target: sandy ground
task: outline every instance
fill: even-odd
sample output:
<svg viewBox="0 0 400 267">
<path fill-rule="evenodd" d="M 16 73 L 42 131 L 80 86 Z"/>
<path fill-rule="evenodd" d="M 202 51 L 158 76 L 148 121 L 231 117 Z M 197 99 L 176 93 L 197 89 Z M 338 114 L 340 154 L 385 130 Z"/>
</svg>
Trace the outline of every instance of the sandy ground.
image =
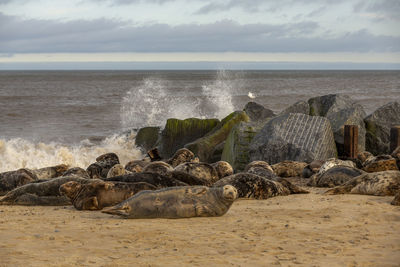
<svg viewBox="0 0 400 267">
<path fill-rule="evenodd" d="M 122 219 L 96 211 L 77 211 L 72 206 L 64 207 L 42 207 L 0 206 L 0 266 L 148 266 L 210 266 L 223 265 L 246 266 L 400 266 L 400 208 L 389 204 L 393 197 L 381 197 L 354 195 L 327 196 L 320 194 L 321 190 L 313 189 L 311 194 L 277 197 L 266 200 L 237 200 L 225 216 L 210 218 L 132 220 Z"/>
</svg>

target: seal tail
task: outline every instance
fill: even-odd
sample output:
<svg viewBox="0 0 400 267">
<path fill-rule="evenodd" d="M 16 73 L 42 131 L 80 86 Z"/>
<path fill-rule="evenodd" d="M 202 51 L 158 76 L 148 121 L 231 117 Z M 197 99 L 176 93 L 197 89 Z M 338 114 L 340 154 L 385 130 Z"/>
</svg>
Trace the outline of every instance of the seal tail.
<svg viewBox="0 0 400 267">
<path fill-rule="evenodd" d="M 287 188 L 290 192 L 290 194 L 307 194 L 310 192 L 300 187 L 293 184 L 287 180 L 282 178 L 283 179 L 279 179 L 278 181 Z"/>
<path fill-rule="evenodd" d="M 126 205 L 119 204 L 119 205 L 104 208 L 101 212 L 113 215 L 118 215 L 124 217 L 128 217 L 129 215 L 130 208 L 129 205 L 124 204 Z"/>
</svg>

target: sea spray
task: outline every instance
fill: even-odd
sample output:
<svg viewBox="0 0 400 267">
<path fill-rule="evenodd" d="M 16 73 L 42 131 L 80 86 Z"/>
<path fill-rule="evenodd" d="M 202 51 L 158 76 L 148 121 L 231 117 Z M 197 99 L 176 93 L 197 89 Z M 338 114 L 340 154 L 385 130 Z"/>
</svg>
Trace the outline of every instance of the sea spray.
<svg viewBox="0 0 400 267">
<path fill-rule="evenodd" d="M 72 167 L 78 167 L 85 168 L 95 161 L 96 157 L 102 154 L 113 152 L 117 154 L 122 164 L 124 164 L 131 160 L 143 158 L 143 154 L 135 147 L 134 136 L 118 135 L 113 135 L 105 139 L 98 145 L 92 144 L 87 140 L 82 141 L 79 145 L 74 145 L 70 146 L 58 143 L 45 143 L 41 142 L 37 143 L 20 138 L 16 138 L 8 140 L 0 139 L 0 172 L 15 170 L 22 168 L 28 168 L 33 169 L 62 164 L 66 164 Z"/>
<path fill-rule="evenodd" d="M 217 74 L 216 79 L 210 82 L 200 85 L 200 90 L 194 94 L 176 94 L 173 89 L 168 86 L 168 82 L 162 79 L 150 78 L 144 79 L 141 85 L 128 91 L 122 100 L 121 107 L 121 122 L 124 130 L 131 129 L 137 129 L 147 126 L 164 126 L 167 119 L 172 118 L 183 119 L 192 117 L 197 118 L 222 118 L 235 110 L 233 102 L 233 96 L 241 93 L 243 85 L 238 78 L 238 74 L 233 75 L 230 71 L 220 70 Z"/>
</svg>

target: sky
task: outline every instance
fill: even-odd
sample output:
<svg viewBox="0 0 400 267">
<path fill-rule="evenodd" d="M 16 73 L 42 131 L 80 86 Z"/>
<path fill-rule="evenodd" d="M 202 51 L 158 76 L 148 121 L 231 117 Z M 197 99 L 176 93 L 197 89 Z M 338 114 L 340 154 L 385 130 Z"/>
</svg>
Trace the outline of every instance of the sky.
<svg viewBox="0 0 400 267">
<path fill-rule="evenodd" d="M 219 67 L 232 68 L 278 69 L 282 68 L 343 69 L 400 69 L 400 0 L 232 0 L 0 0 L 0 69 L 90 69 L 215 68 Z"/>
</svg>

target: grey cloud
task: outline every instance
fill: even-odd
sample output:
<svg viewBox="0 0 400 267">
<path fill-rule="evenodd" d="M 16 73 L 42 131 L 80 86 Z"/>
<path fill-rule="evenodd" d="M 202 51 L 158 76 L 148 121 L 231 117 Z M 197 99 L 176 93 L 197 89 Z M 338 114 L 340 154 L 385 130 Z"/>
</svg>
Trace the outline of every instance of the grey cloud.
<svg viewBox="0 0 400 267">
<path fill-rule="evenodd" d="M 354 7 L 354 11 L 357 12 L 364 12 L 375 13 L 383 16 L 389 19 L 394 20 L 400 20 L 400 1 L 398 0 L 380 0 L 368 1 L 364 0 L 357 3 Z"/>
<path fill-rule="evenodd" d="M 375 36 L 365 30 L 345 35 L 337 38 L 309 37 L 320 27 L 314 22 L 304 22 L 292 24 L 273 25 L 265 24 L 250 24 L 242 25 L 229 20 L 226 20 L 208 24 L 185 24 L 177 26 L 172 26 L 165 24 L 156 24 L 140 26 L 135 26 L 123 21 L 115 21 L 104 19 L 89 21 L 82 20 L 66 22 L 61 22 L 49 20 L 22 20 L 13 16 L 7 16 L 0 13 L 0 53 L 93 52 L 226 52 L 230 51 L 235 52 L 356 52 L 379 51 L 400 51 L 400 38 L 387 36 Z"/>
</svg>

